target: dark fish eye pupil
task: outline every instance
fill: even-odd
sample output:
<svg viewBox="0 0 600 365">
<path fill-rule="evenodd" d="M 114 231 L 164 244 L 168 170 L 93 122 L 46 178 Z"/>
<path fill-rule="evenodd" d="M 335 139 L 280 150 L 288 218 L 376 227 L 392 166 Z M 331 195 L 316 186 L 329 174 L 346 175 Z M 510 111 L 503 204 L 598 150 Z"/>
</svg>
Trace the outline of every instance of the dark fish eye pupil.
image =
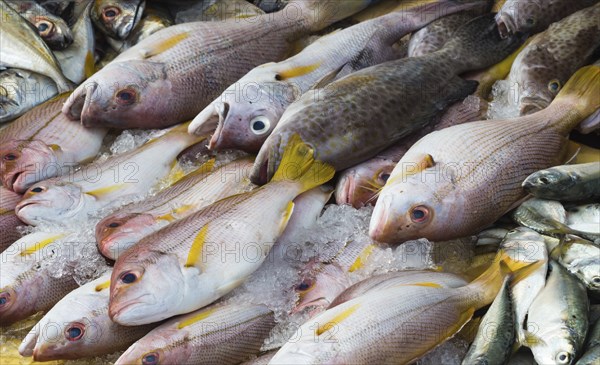
<svg viewBox="0 0 600 365">
<path fill-rule="evenodd" d="M 49 27 L 47 23 L 41 23 L 38 25 L 38 29 L 41 33 L 42 32 L 46 31 Z"/>
<path fill-rule="evenodd" d="M 303 291 L 307 290 L 310 286 L 308 283 L 304 282 L 303 282 L 297 286 L 297 289 L 301 291 Z"/>
<path fill-rule="evenodd" d="M 547 178 L 543 177 L 541 179 L 540 177 L 540 182 L 543 184 L 548 184 L 549 182 L 549 180 Z"/>
<path fill-rule="evenodd" d="M 40 187 L 35 187 L 37 188 L 32 189 L 32 192 L 37 193 L 39 193 L 43 191 L 44 190 Z"/>
<path fill-rule="evenodd" d="M 111 10 L 104 11 L 106 12 L 104 13 L 106 17 L 111 18 L 115 17 L 116 15 L 116 11 L 111 9 Z"/>
<path fill-rule="evenodd" d="M 8 298 L 4 297 L 0 297 L 0 305 L 3 305 L 7 303 L 8 302 Z"/>
<path fill-rule="evenodd" d="M 142 360 L 143 365 L 154 365 L 158 363 L 158 356 L 155 354 L 150 354 L 145 356 L 144 355 L 143 362 Z"/>
<path fill-rule="evenodd" d="M 123 283 L 127 284 L 135 282 L 135 281 L 137 278 L 135 274 L 131 273 L 126 273 L 128 274 L 123 275 L 121 279 Z"/>
<path fill-rule="evenodd" d="M 259 131 L 259 130 L 263 130 L 265 127 L 265 123 L 261 121 L 255 121 L 253 125 L 253 129 Z"/>
<path fill-rule="evenodd" d="M 116 228 L 120 226 L 119 223 L 114 222 L 112 223 L 111 223 L 107 226 L 111 228 Z"/>
<path fill-rule="evenodd" d="M 11 153 L 4 155 L 4 159 L 8 161 L 12 161 L 16 159 L 18 157 L 15 154 Z"/>
<path fill-rule="evenodd" d="M 80 336 L 81 334 L 81 329 L 80 329 L 76 327 L 73 327 L 68 329 L 68 334 L 70 338 L 76 338 Z"/>
<path fill-rule="evenodd" d="M 421 219 L 425 217 L 425 212 L 419 209 L 415 209 L 413 212 L 413 217 L 416 219 Z"/>
<path fill-rule="evenodd" d="M 390 177 L 390 174 L 383 174 L 382 173 L 381 178 L 384 182 L 387 182 Z"/>
<path fill-rule="evenodd" d="M 532 18 L 528 18 L 526 21 L 528 25 L 533 25 L 535 22 L 536 21 Z"/>
<path fill-rule="evenodd" d="M 130 92 L 124 91 L 122 93 L 121 91 L 118 95 L 119 98 L 125 101 L 127 101 L 131 100 L 133 96 Z"/>
</svg>

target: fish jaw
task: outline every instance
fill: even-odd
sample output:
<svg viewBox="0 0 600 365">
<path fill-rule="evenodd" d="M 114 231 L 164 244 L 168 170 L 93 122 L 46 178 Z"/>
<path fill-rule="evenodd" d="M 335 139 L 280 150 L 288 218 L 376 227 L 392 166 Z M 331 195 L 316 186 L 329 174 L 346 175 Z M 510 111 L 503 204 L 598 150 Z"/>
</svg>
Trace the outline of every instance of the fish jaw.
<svg viewBox="0 0 600 365">
<path fill-rule="evenodd" d="M 534 96 L 527 96 L 527 92 L 523 92 L 520 99 L 519 104 L 519 111 L 521 116 L 531 114 L 542 110 L 549 106 L 553 98 L 549 98 L 543 93 L 539 93 Z"/>
<path fill-rule="evenodd" d="M 337 204 L 348 204 L 358 209 L 368 205 L 374 205 L 377 200 L 377 190 L 380 190 L 386 183 L 395 165 L 391 160 L 377 159 L 377 161 L 372 160 L 367 163 L 359 165 L 342 173 L 337 185 L 335 195 Z"/>
<path fill-rule="evenodd" d="M 503 39 L 507 38 L 510 34 L 514 34 L 517 30 L 516 24 L 514 20 L 514 12 L 503 11 L 496 14 L 496 21 L 500 35 Z"/>
<path fill-rule="evenodd" d="M 87 218 L 86 214 L 93 203 L 93 198 L 84 194 L 79 187 L 73 184 L 63 183 L 51 184 L 52 179 L 33 185 L 25 194 L 23 200 L 17 204 L 15 211 L 17 216 L 24 222 L 31 225 L 38 225 L 44 223 L 64 223 L 64 219 L 83 218 Z"/>
<path fill-rule="evenodd" d="M 259 185 L 264 185 L 271 179 L 275 172 L 277 167 L 275 166 L 281 156 L 282 134 L 275 134 L 269 136 L 261 148 L 256 158 L 250 174 L 250 179 L 252 183 Z"/>
<path fill-rule="evenodd" d="M 43 180 L 62 175 L 62 153 L 59 147 L 53 148 L 38 140 L 29 141 L 16 140 L 3 144 L 0 148 L 0 173 L 3 186 L 18 193 L 23 193 L 32 185 Z"/>
<path fill-rule="evenodd" d="M 333 263 L 331 264 L 324 264 L 325 268 L 321 270 L 312 278 L 313 274 L 304 278 L 300 284 L 295 286 L 295 290 L 299 296 L 299 302 L 291 313 L 296 313 L 302 311 L 306 308 L 312 308 L 310 312 L 311 317 L 328 307 L 339 294 L 345 289 L 351 285 L 346 272 L 338 265 Z M 307 290 L 300 290 L 307 286 Z"/>
<path fill-rule="evenodd" d="M 130 213 L 132 214 L 116 214 L 105 218 L 96 225 L 96 239 L 100 252 L 106 257 L 110 259 L 115 260 L 130 247 L 141 240 L 144 237 L 154 232 L 157 221 L 151 214 Z"/>
</svg>

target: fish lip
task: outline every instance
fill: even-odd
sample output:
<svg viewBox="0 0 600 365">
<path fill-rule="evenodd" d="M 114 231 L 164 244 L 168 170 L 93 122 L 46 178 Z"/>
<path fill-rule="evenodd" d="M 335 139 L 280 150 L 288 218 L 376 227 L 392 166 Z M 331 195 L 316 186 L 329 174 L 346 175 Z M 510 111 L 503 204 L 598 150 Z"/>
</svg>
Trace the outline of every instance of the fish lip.
<svg viewBox="0 0 600 365">
<path fill-rule="evenodd" d="M 225 121 L 229 113 L 230 108 L 228 103 L 221 103 L 219 104 L 214 104 L 215 112 L 219 117 L 216 129 L 211 138 L 209 144 L 208 148 L 211 150 L 218 150 L 223 143 L 223 137 L 222 133 L 224 128 Z M 222 106 L 222 111 L 218 108 Z"/>
<path fill-rule="evenodd" d="M 109 318 L 115 322 L 119 323 L 119 315 L 124 311 L 135 305 L 142 304 L 144 303 L 141 300 L 141 299 L 148 296 L 154 296 L 150 293 L 146 293 L 138 297 L 125 302 L 120 305 L 115 309 L 113 305 L 109 305 Z M 154 305 L 156 302 L 156 300 L 149 304 Z"/>
<path fill-rule="evenodd" d="M 544 101 L 534 97 L 523 97 L 521 100 L 521 104 L 519 109 L 521 115 L 526 115 L 534 113 L 545 109 L 548 105 L 544 105 Z"/>
<path fill-rule="evenodd" d="M 515 25 L 511 18 L 506 16 L 503 14 L 499 13 L 496 18 L 496 21 L 500 37 L 505 40 L 509 35 L 514 33 L 516 29 Z"/>
<path fill-rule="evenodd" d="M 84 127 L 88 128 L 93 127 L 95 122 L 99 119 L 97 114 L 92 112 L 91 107 L 92 109 L 92 104 L 93 100 L 92 99 L 99 85 L 98 83 L 94 82 L 90 88 L 86 90 L 85 98 L 80 117 L 81 123 Z"/>
</svg>

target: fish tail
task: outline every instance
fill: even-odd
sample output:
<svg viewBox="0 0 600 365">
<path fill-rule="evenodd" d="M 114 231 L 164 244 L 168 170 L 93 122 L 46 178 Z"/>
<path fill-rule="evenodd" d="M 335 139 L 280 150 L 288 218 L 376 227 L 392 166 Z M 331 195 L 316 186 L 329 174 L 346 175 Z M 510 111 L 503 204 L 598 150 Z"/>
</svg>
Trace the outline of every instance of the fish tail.
<svg viewBox="0 0 600 365">
<path fill-rule="evenodd" d="M 561 121 L 564 127 L 569 131 L 577 126 L 583 120 L 593 114 L 596 110 L 600 108 L 600 66 L 593 65 L 580 68 L 567 82 L 551 104 L 558 104 L 567 105 L 568 108 L 576 112 L 575 118 L 563 118 Z"/>
<path fill-rule="evenodd" d="M 308 145 L 304 143 L 298 134 L 294 134 L 290 139 L 285 149 L 279 166 L 273 177 L 272 181 L 282 181 L 291 180 L 300 184 L 302 188 L 302 192 L 307 191 L 313 188 L 321 185 L 333 178 L 335 171 L 333 167 L 326 163 L 314 160 L 314 150 Z"/>
<path fill-rule="evenodd" d="M 323 29 L 330 25 L 335 23 L 361 11 L 370 5 L 377 3 L 382 0 L 347 0 L 343 1 L 335 0 L 300 0 L 289 3 L 281 12 L 285 13 L 294 10 L 293 8 L 297 8 L 300 15 L 306 22 L 311 32 L 318 31 Z"/>
</svg>

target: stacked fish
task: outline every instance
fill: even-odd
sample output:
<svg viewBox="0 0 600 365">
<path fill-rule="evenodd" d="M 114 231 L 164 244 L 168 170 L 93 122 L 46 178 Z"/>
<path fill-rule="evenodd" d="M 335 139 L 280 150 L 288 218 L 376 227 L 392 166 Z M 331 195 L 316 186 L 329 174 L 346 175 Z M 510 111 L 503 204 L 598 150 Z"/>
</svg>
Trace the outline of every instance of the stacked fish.
<svg viewBox="0 0 600 365">
<path fill-rule="evenodd" d="M 520 364 L 600 364 L 600 152 L 597 137 L 600 124 L 600 3 L 596 0 L 324 0 L 256 1 L 68 0 L 0 1 L 0 182 L 0 254 L 0 358 L 3 363 L 52 360 L 114 364 Z"/>
</svg>

